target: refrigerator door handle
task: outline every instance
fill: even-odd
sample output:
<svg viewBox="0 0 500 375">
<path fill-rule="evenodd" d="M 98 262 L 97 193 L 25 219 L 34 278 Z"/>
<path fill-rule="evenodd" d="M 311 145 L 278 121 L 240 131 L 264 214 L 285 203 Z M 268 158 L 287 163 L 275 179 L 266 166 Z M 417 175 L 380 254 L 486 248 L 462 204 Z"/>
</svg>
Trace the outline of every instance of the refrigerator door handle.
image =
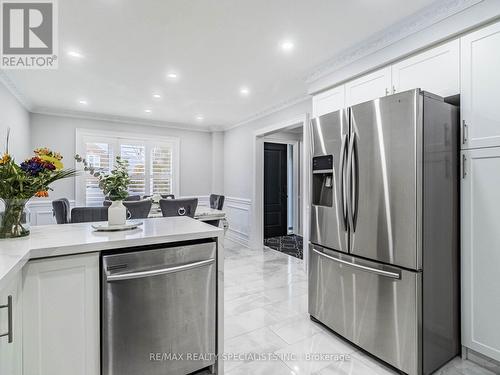
<svg viewBox="0 0 500 375">
<path fill-rule="evenodd" d="M 347 147 L 346 149 L 347 138 L 347 134 L 342 136 L 341 150 L 340 153 L 340 162 L 339 173 L 340 187 L 342 210 L 342 215 L 344 224 L 344 228 L 347 232 L 348 228 L 347 206 L 345 180 L 346 175 L 345 170 L 346 163 L 345 162 L 346 156 Z"/>
<path fill-rule="evenodd" d="M 355 138 L 355 134 L 354 132 L 350 134 L 349 148 L 348 146 L 347 167 L 347 208 L 349 223 L 351 231 L 355 232 L 354 220 L 353 209 L 353 199 L 352 195 L 353 189 L 353 174 L 352 170 L 353 154 Z"/>
<path fill-rule="evenodd" d="M 351 194 L 352 194 L 352 203 L 353 209 L 352 214 L 353 228 L 354 232 L 357 224 L 358 210 L 359 183 L 359 174 L 358 155 L 357 142 L 356 137 L 356 133 L 353 133 L 353 137 L 354 139 L 353 143 L 352 156 L 352 165 L 353 185 Z"/>
<path fill-rule="evenodd" d="M 401 272 L 394 272 L 382 270 L 383 269 L 374 268 L 360 264 L 354 263 L 334 257 L 326 254 L 313 248 L 313 252 L 318 255 L 322 257 L 326 258 L 332 261 L 357 269 L 375 274 L 379 276 L 391 278 L 396 279 L 401 279 Z"/>
</svg>

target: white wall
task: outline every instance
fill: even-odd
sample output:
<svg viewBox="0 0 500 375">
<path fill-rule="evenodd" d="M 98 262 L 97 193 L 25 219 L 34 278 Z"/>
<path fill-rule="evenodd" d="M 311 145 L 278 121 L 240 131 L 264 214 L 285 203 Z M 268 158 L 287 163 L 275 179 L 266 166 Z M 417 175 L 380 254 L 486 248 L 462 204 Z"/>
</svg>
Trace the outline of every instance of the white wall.
<svg viewBox="0 0 500 375">
<path fill-rule="evenodd" d="M 65 167 L 75 167 L 73 157 L 75 153 L 76 128 L 105 130 L 110 131 L 117 130 L 129 133 L 148 134 L 165 136 L 180 137 L 180 196 L 198 196 L 210 194 L 212 187 L 212 135 L 208 132 L 193 131 L 145 125 L 140 125 L 89 119 L 75 118 L 31 113 L 31 148 L 45 146 L 63 153 Z M 74 199 L 75 195 L 75 185 L 74 178 L 57 182 L 53 184 L 54 191 L 49 194 L 51 199 L 62 197 Z"/>
<path fill-rule="evenodd" d="M 15 158 L 18 163 L 29 157 L 32 153 L 30 142 L 30 130 L 29 113 L 8 90 L 3 83 L 0 83 L 0 154 L 3 154 L 5 150 L 5 143 L 8 126 L 11 128 L 9 147 L 10 154 Z"/>
<path fill-rule="evenodd" d="M 308 99 L 295 105 L 230 130 L 226 131 L 224 143 L 224 152 L 225 156 L 224 165 L 224 191 L 227 196 L 249 199 L 252 199 L 253 179 L 253 150 L 254 132 L 259 129 L 291 119 L 312 111 L 312 101 Z"/>
<path fill-rule="evenodd" d="M 212 193 L 224 195 L 224 132 L 212 132 Z"/>
<path fill-rule="evenodd" d="M 250 237 L 252 219 L 251 210 L 254 180 L 253 171 L 254 134 L 256 130 L 287 121 L 312 111 L 312 101 L 308 99 L 294 105 L 229 130 L 225 132 L 224 141 L 224 192 L 226 196 L 226 202 L 225 209 L 230 225 L 228 232 L 230 238 L 248 246 Z"/>
</svg>

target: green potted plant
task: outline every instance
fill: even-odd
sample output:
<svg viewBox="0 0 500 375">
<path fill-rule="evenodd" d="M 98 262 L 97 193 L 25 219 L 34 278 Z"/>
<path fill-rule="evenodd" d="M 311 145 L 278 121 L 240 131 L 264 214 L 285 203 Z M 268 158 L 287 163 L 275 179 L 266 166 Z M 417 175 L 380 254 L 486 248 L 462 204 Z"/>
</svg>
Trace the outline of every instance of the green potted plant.
<svg viewBox="0 0 500 375">
<path fill-rule="evenodd" d="M 63 169 L 62 155 L 47 148 L 39 148 L 33 151 L 35 155 L 18 165 L 9 153 L 8 145 L 9 141 L 9 132 L 8 130 L 6 146 L 6 150 L 0 160 L 0 198 L 3 204 L 3 211 L 0 212 L 0 238 L 11 238 L 27 236 L 30 232 L 30 223 L 29 212 L 26 208 L 27 202 L 33 197 L 48 197 L 48 192 L 52 183 L 58 180 L 74 176 L 77 172 L 73 169 Z"/>
<path fill-rule="evenodd" d="M 114 168 L 108 173 L 97 169 L 87 162 L 86 159 L 77 154 L 75 158 L 76 161 L 83 164 L 84 170 L 98 179 L 100 188 L 103 192 L 112 202 L 108 210 L 108 221 L 109 225 L 124 225 L 127 217 L 127 210 L 122 201 L 128 196 L 128 187 L 130 183 L 130 180 L 128 172 L 128 162 L 119 156 L 116 156 Z"/>
</svg>

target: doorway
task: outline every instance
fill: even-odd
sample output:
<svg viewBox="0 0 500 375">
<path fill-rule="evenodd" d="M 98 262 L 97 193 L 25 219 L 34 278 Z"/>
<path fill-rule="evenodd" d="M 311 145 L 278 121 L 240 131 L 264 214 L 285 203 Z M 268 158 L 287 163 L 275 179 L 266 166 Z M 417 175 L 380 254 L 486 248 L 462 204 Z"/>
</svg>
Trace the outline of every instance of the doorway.
<svg viewBox="0 0 500 375">
<path fill-rule="evenodd" d="M 288 235 L 300 234 L 302 238 L 301 253 L 297 258 L 303 259 L 306 269 L 308 264 L 308 253 L 309 225 L 304 223 L 309 223 L 310 211 L 309 203 L 310 189 L 310 160 L 308 156 L 310 151 L 310 142 L 309 115 L 303 114 L 285 121 L 262 127 L 254 132 L 254 178 L 251 223 L 251 246 L 257 248 L 263 245 L 271 247 L 269 242 L 276 237 L 269 237 L 264 241 L 264 149 L 265 143 L 275 143 L 286 144 L 289 149 L 291 144 L 292 151 L 287 157 L 293 159 L 293 175 L 287 174 L 287 189 L 292 189 L 288 194 L 293 202 L 288 201 L 287 208 L 287 213 L 293 223 L 287 229 Z"/>
<path fill-rule="evenodd" d="M 263 165 L 264 175 L 263 183 L 264 195 L 264 245 L 278 251 L 303 260 L 303 236 L 301 224 L 301 207 L 300 203 L 301 197 L 301 165 L 303 150 L 303 125 L 298 123 L 295 127 L 290 128 L 264 136 L 264 161 Z"/>
</svg>

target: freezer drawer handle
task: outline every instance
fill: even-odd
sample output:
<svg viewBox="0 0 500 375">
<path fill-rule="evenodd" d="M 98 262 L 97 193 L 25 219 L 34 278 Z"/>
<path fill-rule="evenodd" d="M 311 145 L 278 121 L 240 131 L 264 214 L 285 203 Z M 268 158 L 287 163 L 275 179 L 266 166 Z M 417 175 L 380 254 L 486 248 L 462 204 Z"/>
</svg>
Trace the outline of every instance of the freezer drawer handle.
<svg viewBox="0 0 500 375">
<path fill-rule="evenodd" d="M 146 271 L 142 271 L 120 274 L 107 276 L 107 282 L 127 280 L 162 275 L 180 272 L 192 269 L 209 265 L 215 262 L 215 259 L 204 260 L 179 266 L 171 267 L 155 270 Z"/>
<path fill-rule="evenodd" d="M 13 305 L 12 297 L 10 294 L 7 298 L 7 304 L 3 305 L 0 305 L 0 309 L 6 308 L 7 309 L 8 319 L 8 330 L 6 333 L 0 334 L 0 338 L 3 337 L 7 337 L 8 343 L 12 343 L 13 341 L 13 313 L 12 309 Z"/>
<path fill-rule="evenodd" d="M 350 262 L 330 256 L 313 248 L 313 252 L 320 256 L 324 257 L 335 262 L 351 267 L 376 274 L 380 276 L 387 277 L 395 279 L 401 279 L 400 273 L 386 271 Z"/>
</svg>

